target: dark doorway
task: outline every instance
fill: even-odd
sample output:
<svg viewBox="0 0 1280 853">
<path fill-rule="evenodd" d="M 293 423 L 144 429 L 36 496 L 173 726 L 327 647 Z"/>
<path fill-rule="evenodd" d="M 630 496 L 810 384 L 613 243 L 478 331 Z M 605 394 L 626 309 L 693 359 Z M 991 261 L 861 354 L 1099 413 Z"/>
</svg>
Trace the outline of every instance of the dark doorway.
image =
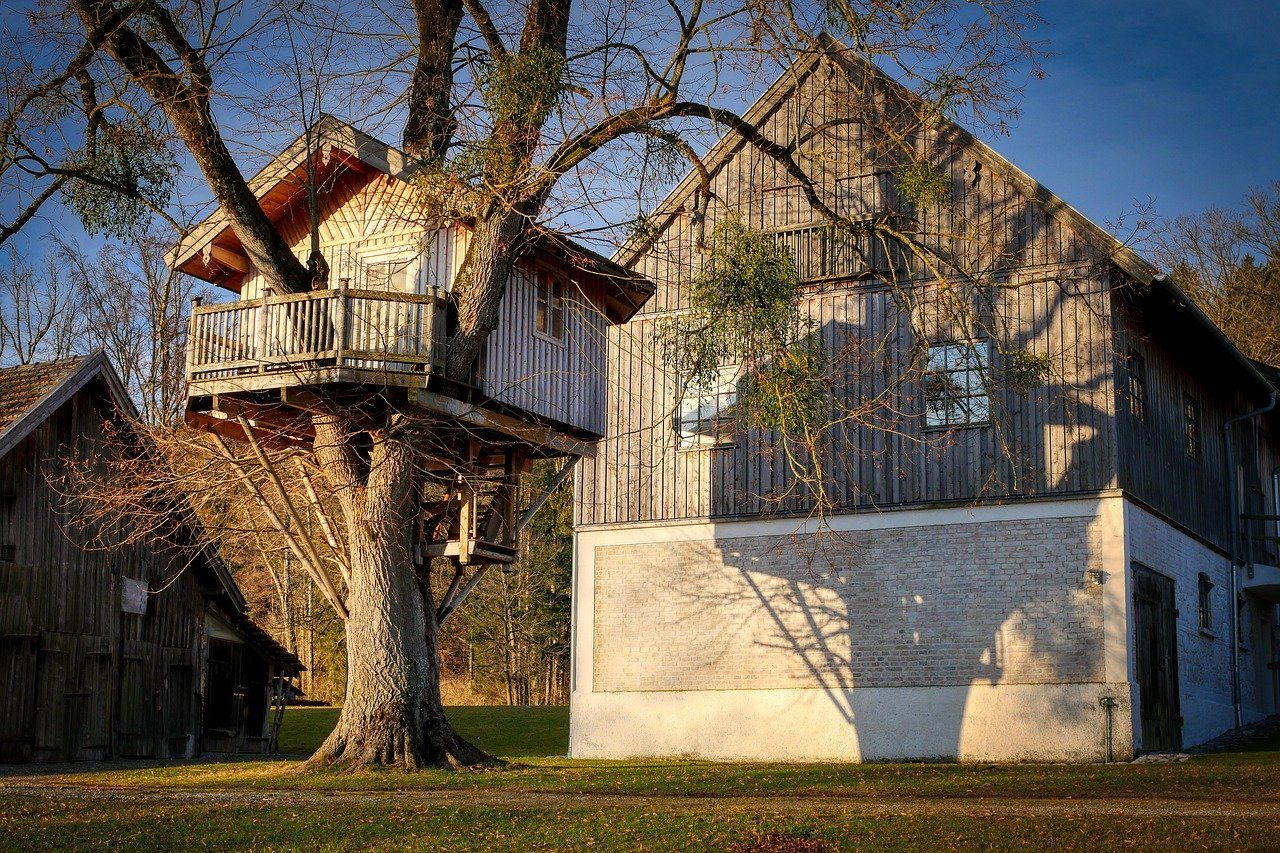
<svg viewBox="0 0 1280 853">
<path fill-rule="evenodd" d="M 1181 722 L 1177 662 L 1175 584 L 1173 580 L 1135 562 L 1133 570 L 1134 628 L 1136 673 L 1141 715 L 1141 746 L 1143 750 L 1169 751 L 1181 749 Z"/>
</svg>

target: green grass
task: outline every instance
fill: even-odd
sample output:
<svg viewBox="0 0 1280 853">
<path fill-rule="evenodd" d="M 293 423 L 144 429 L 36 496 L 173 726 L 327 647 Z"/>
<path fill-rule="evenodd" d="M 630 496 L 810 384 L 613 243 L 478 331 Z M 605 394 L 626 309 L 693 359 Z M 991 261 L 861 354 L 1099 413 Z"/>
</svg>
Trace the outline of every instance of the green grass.
<svg viewBox="0 0 1280 853">
<path fill-rule="evenodd" d="M 448 717 L 460 734 L 492 753 L 511 758 L 542 757 L 567 754 L 568 744 L 568 708 L 564 707 L 459 706 L 447 709 Z M 315 750 L 335 725 L 340 709 L 323 707 L 291 707 L 286 710 L 280 736 L 281 753 L 307 755 Z"/>
<path fill-rule="evenodd" d="M 1226 819 L 1130 818 L 1068 817 L 1010 817 L 979 814 L 939 817 L 910 816 L 858 817 L 831 811 L 804 813 L 724 811 L 711 807 L 693 812 L 610 807 L 506 808 L 374 803 L 327 808 L 248 805 L 126 805 L 78 802 L 73 810 L 49 801 L 15 800 L 0 796 L 0 846 L 12 850 L 177 849 L 229 849 L 638 850 L 661 850 L 958 849 L 1050 848 L 1092 851 L 1141 846 L 1150 849 L 1274 849 L 1277 827 L 1263 822 L 1243 822 Z"/>
<path fill-rule="evenodd" d="M 157 792 L 233 792 L 227 802 L 114 800 L 41 798 L 0 790 L 0 849 L 208 848 L 323 849 L 417 848 L 456 849 L 713 849 L 770 850 L 1054 847 L 1085 850 L 1164 845 L 1185 849 L 1274 849 L 1280 828 L 1280 743 L 1270 741 L 1236 753 L 1204 756 L 1173 765 L 723 764 L 694 761 L 585 761 L 546 757 L 565 753 L 568 717 L 564 708 L 450 708 L 450 718 L 462 734 L 511 762 L 503 769 L 477 772 L 422 772 L 299 773 L 297 760 L 167 763 L 107 770 L 88 765 L 22 778 L 27 785 L 64 785 Z M 1131 797 L 1134 806 L 1180 800 L 1227 804 L 1250 817 L 1114 816 L 1091 814 L 1090 800 Z M 323 708 L 294 708 L 287 712 L 281 742 L 287 751 L 307 753 L 329 732 L 338 712 Z M 856 806 L 888 798 L 954 801 L 948 814 L 930 814 L 906 806 L 903 813 L 869 817 Z M 987 798 L 1065 801 L 1073 806 L 1067 814 L 1001 813 Z M 316 792 L 357 792 L 317 807 L 313 800 L 290 802 L 290 797 L 314 797 Z M 429 801 L 414 796 L 429 791 L 446 792 Z M 573 795 L 550 805 L 546 794 Z M 1259 806 L 1269 807 L 1263 817 L 1250 814 Z M 624 793 L 646 799 L 622 801 Z"/>
</svg>

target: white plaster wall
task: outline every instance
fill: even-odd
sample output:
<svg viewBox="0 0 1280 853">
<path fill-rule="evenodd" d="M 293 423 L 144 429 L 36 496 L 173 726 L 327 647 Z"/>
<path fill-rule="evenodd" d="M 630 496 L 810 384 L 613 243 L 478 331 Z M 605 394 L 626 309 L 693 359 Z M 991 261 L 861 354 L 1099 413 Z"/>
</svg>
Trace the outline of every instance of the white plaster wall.
<svg viewBox="0 0 1280 853">
<path fill-rule="evenodd" d="M 659 545 L 774 536 L 781 542 L 813 532 L 804 522 L 792 520 L 584 528 L 576 535 L 570 754 L 582 758 L 689 756 L 718 760 L 873 760 L 917 758 L 992 760 L 1091 761 L 1105 757 L 1105 714 L 1098 700 L 1111 695 L 1121 704 L 1114 714 L 1113 751 L 1118 759 L 1132 753 L 1123 501 L 1117 496 L 1068 501 L 1020 502 L 1012 506 L 902 511 L 844 516 L 831 521 L 837 532 L 899 531 L 903 528 L 936 528 L 955 536 L 956 526 L 1004 521 L 1061 519 L 1073 531 L 1088 526 L 1089 565 L 1079 565 L 1080 584 L 1088 567 L 1102 567 L 1106 580 L 1093 603 L 1102 612 L 1100 636 L 1094 646 L 1098 661 L 1089 680 L 1076 683 L 1002 683 L 998 680 L 903 686 L 852 686 L 831 682 L 769 688 L 650 690 L 642 685 L 656 680 L 637 677 L 635 689 L 620 689 L 615 671 L 608 691 L 597 690 L 595 634 L 611 626 L 596 623 L 596 549 L 639 544 Z M 1017 569 L 962 565 L 951 561 L 936 567 L 940 577 L 956 572 L 1036 572 L 1035 565 Z M 964 619 L 966 601 L 954 601 L 952 619 Z M 634 671 L 638 660 L 630 659 L 627 672 Z"/>
<path fill-rule="evenodd" d="M 1231 604 L 1229 559 L 1139 506 L 1125 500 L 1125 527 L 1128 558 L 1174 579 L 1178 613 L 1177 626 L 1178 667 L 1183 746 L 1190 748 L 1234 727 L 1230 663 Z M 1260 692 L 1258 682 L 1269 677 L 1255 678 L 1255 648 L 1270 641 L 1269 605 L 1249 595 L 1241 628 L 1241 690 L 1244 721 L 1249 722 L 1271 713 L 1271 697 Z M 1212 594 L 1213 627 L 1210 633 L 1199 629 L 1198 575 L 1203 571 L 1215 585 Z M 1134 707 L 1135 725 L 1139 709 Z M 1256 649 L 1264 654 L 1270 650 Z"/>
</svg>

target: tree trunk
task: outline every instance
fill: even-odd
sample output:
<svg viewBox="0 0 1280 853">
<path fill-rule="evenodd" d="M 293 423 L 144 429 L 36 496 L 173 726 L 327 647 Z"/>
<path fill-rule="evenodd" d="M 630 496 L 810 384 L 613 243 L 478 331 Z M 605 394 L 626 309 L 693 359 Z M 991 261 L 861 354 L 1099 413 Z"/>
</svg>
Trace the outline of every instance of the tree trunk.
<svg viewBox="0 0 1280 853">
<path fill-rule="evenodd" d="M 409 442 L 392 434 L 376 434 L 361 489 L 347 489 L 341 498 L 348 517 L 347 531 L 351 578 L 348 596 L 346 697 L 336 727 L 308 763 L 308 768 L 396 767 L 409 770 L 495 764 L 496 760 L 458 736 L 445 716 L 440 693 L 436 619 L 428 591 L 421 588 L 412 558 L 411 538 L 417 468 Z M 343 433 L 336 420 L 316 419 L 316 451 L 323 459 L 336 451 L 344 455 L 334 463 L 338 471 L 359 472 L 352 462 L 351 435 Z"/>
</svg>

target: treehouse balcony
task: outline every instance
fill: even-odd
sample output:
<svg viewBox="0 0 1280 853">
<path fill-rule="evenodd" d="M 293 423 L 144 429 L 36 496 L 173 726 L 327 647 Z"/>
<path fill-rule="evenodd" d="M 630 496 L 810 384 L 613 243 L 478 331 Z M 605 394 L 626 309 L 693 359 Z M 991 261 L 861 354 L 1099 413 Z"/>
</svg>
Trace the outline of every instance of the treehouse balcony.
<svg viewBox="0 0 1280 853">
<path fill-rule="evenodd" d="M 349 383 L 353 384 L 427 388 L 428 378 L 444 370 L 445 298 L 438 294 L 421 295 L 374 290 L 340 288 L 296 294 L 277 295 L 194 307 L 189 322 L 187 349 L 187 377 L 192 397 L 247 393 L 294 387 Z"/>
</svg>

